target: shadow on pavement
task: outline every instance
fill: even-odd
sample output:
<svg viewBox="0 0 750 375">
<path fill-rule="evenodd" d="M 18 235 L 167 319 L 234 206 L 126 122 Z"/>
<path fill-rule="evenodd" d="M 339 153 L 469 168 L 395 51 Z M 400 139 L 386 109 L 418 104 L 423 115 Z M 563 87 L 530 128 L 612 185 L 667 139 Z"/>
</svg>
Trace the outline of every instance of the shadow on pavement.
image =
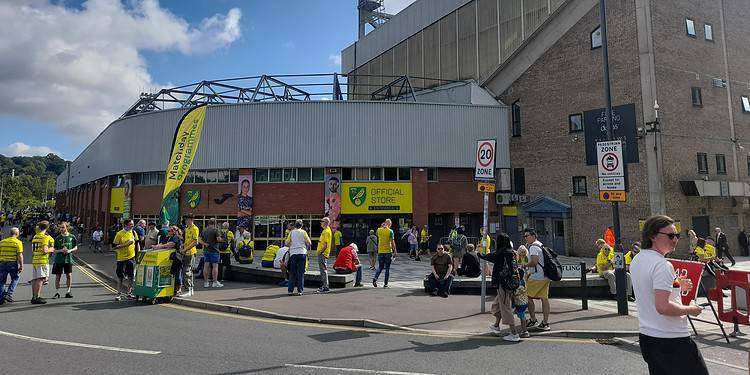
<svg viewBox="0 0 750 375">
<path fill-rule="evenodd" d="M 372 336 L 374 332 L 347 331 L 340 331 L 334 332 L 312 335 L 307 336 L 317 341 L 324 343 L 336 342 L 357 339 L 368 338 Z"/>
<path fill-rule="evenodd" d="M 453 317 L 446 319 L 430 321 L 425 322 L 421 322 L 405 325 L 405 327 L 412 327 L 416 326 L 427 325 L 437 323 L 448 322 L 463 319 L 472 317 L 477 316 L 484 315 L 487 313 L 473 313 L 475 314 L 471 314 L 463 316 L 457 317 Z"/>
</svg>

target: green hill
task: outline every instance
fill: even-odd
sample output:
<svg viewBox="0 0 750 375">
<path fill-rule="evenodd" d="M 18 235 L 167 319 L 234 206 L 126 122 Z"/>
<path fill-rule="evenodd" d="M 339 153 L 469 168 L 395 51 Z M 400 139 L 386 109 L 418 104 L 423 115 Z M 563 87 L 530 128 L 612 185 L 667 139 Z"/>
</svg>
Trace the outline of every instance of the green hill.
<svg viewBox="0 0 750 375">
<path fill-rule="evenodd" d="M 51 153 L 45 156 L 37 156 L 27 157 L 23 156 L 13 157 L 0 156 L 0 179 L 2 183 L 2 209 L 5 210 L 39 206 L 43 205 L 45 198 L 50 199 L 54 197 L 56 178 L 65 168 L 67 162 L 55 154 Z M 14 173 L 16 177 L 11 177 Z"/>
</svg>

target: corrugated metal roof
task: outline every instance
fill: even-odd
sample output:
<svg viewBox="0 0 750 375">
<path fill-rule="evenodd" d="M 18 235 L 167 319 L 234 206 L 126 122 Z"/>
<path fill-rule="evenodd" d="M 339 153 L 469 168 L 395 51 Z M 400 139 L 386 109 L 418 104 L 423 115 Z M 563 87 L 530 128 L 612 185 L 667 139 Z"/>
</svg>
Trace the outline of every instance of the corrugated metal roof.
<svg viewBox="0 0 750 375">
<path fill-rule="evenodd" d="M 210 106 L 207 112 L 200 144 L 192 169 L 286 167 L 359 167 L 380 166 L 473 168 L 475 140 L 485 138 L 498 138 L 497 167 L 509 167 L 507 108 L 502 106 L 455 105 L 406 102 L 332 101 L 303 101 L 299 102 L 273 102 Z M 170 149 L 177 123 L 187 109 L 179 109 L 137 115 L 114 121 L 70 165 L 70 188 L 110 175 L 164 170 L 168 161 Z M 58 176 L 58 192 L 66 189 L 67 171 Z"/>
</svg>

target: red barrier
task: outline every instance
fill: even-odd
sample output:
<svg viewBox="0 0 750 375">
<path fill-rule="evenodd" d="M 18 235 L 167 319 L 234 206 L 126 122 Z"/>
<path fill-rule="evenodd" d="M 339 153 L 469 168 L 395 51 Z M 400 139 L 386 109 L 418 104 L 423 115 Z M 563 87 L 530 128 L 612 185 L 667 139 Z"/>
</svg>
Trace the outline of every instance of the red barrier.
<svg viewBox="0 0 750 375">
<path fill-rule="evenodd" d="M 689 305 L 691 301 L 695 300 L 699 287 L 704 266 L 704 264 L 700 262 L 688 261 L 672 259 L 669 259 L 673 266 L 675 271 L 675 276 L 679 278 L 688 279 L 692 280 L 693 288 L 689 291 L 682 291 L 681 296 L 683 305 Z"/>
<path fill-rule="evenodd" d="M 739 310 L 737 299 L 738 293 L 744 293 L 746 305 L 750 300 L 750 272 L 733 270 L 727 271 L 716 269 L 716 289 L 712 290 L 710 294 L 717 302 L 719 320 L 737 324 L 750 325 L 750 317 L 748 311 L 743 312 Z M 731 300 L 731 310 L 725 310 L 722 289 L 729 288 Z"/>
</svg>

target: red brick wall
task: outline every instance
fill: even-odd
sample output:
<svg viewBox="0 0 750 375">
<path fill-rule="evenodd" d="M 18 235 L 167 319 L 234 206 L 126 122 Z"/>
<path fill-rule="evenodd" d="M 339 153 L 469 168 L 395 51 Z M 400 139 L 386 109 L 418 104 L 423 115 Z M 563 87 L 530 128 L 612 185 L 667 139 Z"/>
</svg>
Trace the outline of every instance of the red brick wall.
<svg viewBox="0 0 750 375">
<path fill-rule="evenodd" d="M 427 168 L 411 168 L 412 188 L 412 200 L 413 212 L 412 216 L 414 224 L 420 227 L 428 224 L 428 208 L 429 194 L 427 178 Z"/>
<path fill-rule="evenodd" d="M 471 212 L 476 213 L 483 211 L 483 195 L 477 191 L 476 182 L 473 181 L 472 170 L 468 169 L 445 169 L 441 168 L 438 172 L 438 182 L 431 182 L 427 183 L 428 189 L 428 207 L 430 213 L 467 213 Z M 490 212 L 496 211 L 496 207 L 493 198 L 490 205 Z"/>
<path fill-rule="evenodd" d="M 180 213 L 192 213 L 195 215 L 229 215 L 236 214 L 237 210 L 237 200 L 236 196 L 237 190 L 237 183 L 231 183 L 229 184 L 211 184 L 207 185 L 201 184 L 186 184 L 181 187 L 180 198 Z M 201 200 L 199 205 L 194 209 L 189 208 L 185 197 L 188 190 L 201 190 Z M 228 198 L 222 204 L 217 204 L 213 199 L 221 198 L 224 193 L 232 194 L 232 197 Z"/>
<path fill-rule="evenodd" d="M 267 184 L 254 184 L 253 189 L 254 203 L 254 214 L 259 215 L 267 215 L 288 213 L 291 214 L 318 214 L 322 215 L 324 212 L 324 183 L 300 183 L 294 184 L 272 183 Z"/>
<path fill-rule="evenodd" d="M 154 215 L 158 214 L 164 187 L 163 185 L 151 186 L 143 186 L 137 185 L 133 187 L 133 192 L 131 198 L 131 213 L 137 215 Z"/>
</svg>

